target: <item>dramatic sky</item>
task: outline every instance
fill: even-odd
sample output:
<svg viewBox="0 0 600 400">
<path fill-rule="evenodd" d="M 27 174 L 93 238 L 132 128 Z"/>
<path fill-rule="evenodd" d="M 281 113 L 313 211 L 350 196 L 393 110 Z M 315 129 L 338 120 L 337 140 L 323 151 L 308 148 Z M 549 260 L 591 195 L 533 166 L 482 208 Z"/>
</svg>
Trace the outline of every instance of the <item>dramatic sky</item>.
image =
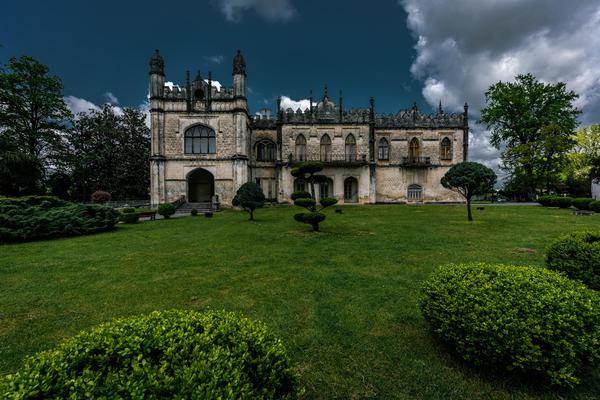
<svg viewBox="0 0 600 400">
<path fill-rule="evenodd" d="M 120 106 L 141 106 L 146 99 L 148 60 L 155 48 L 159 48 L 165 59 L 167 80 L 183 84 L 186 69 L 206 75 L 210 69 L 215 79 L 226 85 L 231 85 L 231 60 L 237 48 L 241 49 L 247 61 L 249 99 L 252 113 L 266 106 L 273 107 L 278 95 L 297 101 L 307 98 L 311 88 L 319 98 L 326 83 L 333 98 L 343 89 L 345 106 L 366 107 L 370 96 L 375 96 L 377 112 L 395 112 L 416 102 L 428 112 L 441 100 L 448 111 L 459 111 L 466 100 L 471 106 L 471 159 L 496 167 L 499 153 L 490 147 L 485 129 L 476 123 L 479 109 L 484 106 L 484 92 L 493 82 L 510 80 L 517 74 L 530 72 L 546 82 L 563 81 L 581 96 L 577 105 L 583 109 L 582 123 L 599 122 L 600 111 L 600 0 L 376 0 L 202 0 L 170 2 L 151 0 L 140 1 L 20 0 L 3 3 L 0 13 L 0 62 L 4 63 L 12 56 L 31 55 L 47 65 L 63 80 L 67 102 L 75 112 L 107 102 Z"/>
</svg>

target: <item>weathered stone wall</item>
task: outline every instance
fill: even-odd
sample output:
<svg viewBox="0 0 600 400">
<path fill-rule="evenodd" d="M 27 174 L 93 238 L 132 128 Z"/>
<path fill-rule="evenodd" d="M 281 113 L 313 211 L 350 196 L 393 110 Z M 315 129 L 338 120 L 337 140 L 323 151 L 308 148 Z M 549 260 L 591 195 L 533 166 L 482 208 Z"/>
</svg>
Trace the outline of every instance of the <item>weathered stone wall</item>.
<svg viewBox="0 0 600 400">
<path fill-rule="evenodd" d="M 443 188 L 440 182 L 442 177 L 450 167 L 424 167 L 406 168 L 395 166 L 388 166 L 386 167 L 378 167 L 376 171 L 376 201 L 382 203 L 409 202 L 408 197 L 408 187 L 413 184 L 420 185 L 423 189 L 423 202 L 463 202 L 464 200 L 459 194 L 453 191 Z"/>
<path fill-rule="evenodd" d="M 282 128 L 282 160 L 287 160 L 290 154 L 294 157 L 296 141 L 297 137 L 302 134 L 305 138 L 307 142 L 306 154 L 309 160 L 320 160 L 320 145 L 322 136 L 326 134 L 329 136 L 332 142 L 332 157 L 342 159 L 345 153 L 345 145 L 346 139 L 351 133 L 356 141 L 356 145 L 357 155 L 359 159 L 363 156 L 368 154 L 369 134 L 369 129 L 368 125 L 316 125 L 284 125 Z"/>
<path fill-rule="evenodd" d="M 592 183 L 592 197 L 600 201 L 600 178 Z"/>
</svg>

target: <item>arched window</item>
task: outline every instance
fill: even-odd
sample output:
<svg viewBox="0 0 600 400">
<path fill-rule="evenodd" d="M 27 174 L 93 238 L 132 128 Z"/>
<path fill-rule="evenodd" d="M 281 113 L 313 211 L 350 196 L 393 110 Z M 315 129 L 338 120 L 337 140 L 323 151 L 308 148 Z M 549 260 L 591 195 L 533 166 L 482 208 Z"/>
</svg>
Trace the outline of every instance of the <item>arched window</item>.
<svg viewBox="0 0 600 400">
<path fill-rule="evenodd" d="M 346 161 L 354 162 L 357 158 L 356 147 L 356 141 L 355 137 L 351 134 L 350 134 L 346 137 L 345 144 L 345 151 Z"/>
<path fill-rule="evenodd" d="M 358 201 L 358 181 L 353 177 L 347 177 L 344 182 L 344 202 L 352 203 Z"/>
<path fill-rule="evenodd" d="M 305 136 L 301 134 L 297 136 L 295 144 L 295 152 L 296 160 L 299 161 L 305 161 L 306 159 L 306 141 Z"/>
<path fill-rule="evenodd" d="M 331 161 L 331 153 L 332 143 L 330 137 L 326 134 L 322 136 L 320 143 L 320 160 L 323 161 Z"/>
<path fill-rule="evenodd" d="M 414 162 L 415 161 L 420 157 L 420 144 L 418 138 L 414 137 L 410 142 L 409 147 L 409 159 Z"/>
<path fill-rule="evenodd" d="M 440 155 L 440 159 L 443 160 L 452 160 L 452 144 L 449 138 L 445 137 L 441 142 Z"/>
<path fill-rule="evenodd" d="M 294 180 L 294 191 L 307 191 L 307 187 L 306 182 L 302 179 L 298 178 Z"/>
<path fill-rule="evenodd" d="M 329 178 L 328 177 L 325 181 L 320 183 L 319 186 L 319 195 L 320 199 L 322 199 L 328 197 L 333 197 L 333 180 Z"/>
<path fill-rule="evenodd" d="M 417 184 L 412 184 L 408 186 L 408 191 L 407 195 L 408 201 L 413 202 L 417 202 L 422 201 L 423 197 L 423 187 Z"/>
<path fill-rule="evenodd" d="M 387 139 L 382 137 L 379 141 L 378 146 L 378 159 L 381 160 L 389 160 L 389 143 Z"/>
<path fill-rule="evenodd" d="M 256 146 L 257 161 L 275 161 L 275 144 L 269 140 L 265 140 L 258 143 Z"/>
<path fill-rule="evenodd" d="M 201 125 L 196 125 L 186 130 L 184 135 L 185 147 L 185 154 L 209 154 L 216 153 L 216 138 L 215 131 L 209 127 Z"/>
</svg>

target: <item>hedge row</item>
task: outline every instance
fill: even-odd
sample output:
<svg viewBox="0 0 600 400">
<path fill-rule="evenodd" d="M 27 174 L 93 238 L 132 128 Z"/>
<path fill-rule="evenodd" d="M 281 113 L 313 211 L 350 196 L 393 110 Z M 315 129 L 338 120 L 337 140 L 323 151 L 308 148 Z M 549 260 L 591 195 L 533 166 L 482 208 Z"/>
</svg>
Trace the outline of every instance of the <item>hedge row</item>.
<svg viewBox="0 0 600 400">
<path fill-rule="evenodd" d="M 69 203 L 52 197 L 44 196 L 35 196 L 20 198 L 6 198 L 0 199 L 0 243 L 14 242 L 70 236 L 83 235 L 106 231 L 114 228 L 118 221 L 119 213 L 109 207 L 100 205 L 89 205 Z"/>
<path fill-rule="evenodd" d="M 560 237 L 549 246 L 546 257 L 546 264 L 549 269 L 558 271 L 585 284 L 592 289 L 596 290 L 600 290 L 600 231 L 596 232 L 578 232 Z"/>
<path fill-rule="evenodd" d="M 282 342 L 269 331 L 264 324 L 244 318 L 232 313 L 181 311 L 152 312 L 148 315 L 118 319 L 84 332 L 64 342 L 54 349 L 28 358 L 16 373 L 0 379 L 0 398 L 45 398 L 81 399 L 85 398 L 174 399 L 299 399 L 303 393 L 298 384 L 298 377 L 289 360 Z"/>
<path fill-rule="evenodd" d="M 538 202 L 542 205 L 548 207 L 554 207 L 567 208 L 572 206 L 580 210 L 589 210 L 597 212 L 600 212 L 600 201 L 597 201 L 592 198 L 575 198 L 559 196 L 543 196 L 538 199 Z"/>
</svg>

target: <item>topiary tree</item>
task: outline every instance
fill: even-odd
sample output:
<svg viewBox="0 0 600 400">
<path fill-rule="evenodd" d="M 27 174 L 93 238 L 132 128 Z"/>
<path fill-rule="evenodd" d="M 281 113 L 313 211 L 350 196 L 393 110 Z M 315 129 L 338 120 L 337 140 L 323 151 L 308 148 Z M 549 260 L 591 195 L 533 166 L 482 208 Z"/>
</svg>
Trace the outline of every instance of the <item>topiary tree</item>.
<svg viewBox="0 0 600 400">
<path fill-rule="evenodd" d="M 175 213 L 176 209 L 174 205 L 169 203 L 164 203 L 166 204 L 160 204 L 157 211 L 159 215 L 163 216 L 165 219 L 169 219 L 171 215 Z"/>
<path fill-rule="evenodd" d="M 250 214 L 250 220 L 254 220 L 253 214 L 256 208 L 263 208 L 265 201 L 265 197 L 260 185 L 254 182 L 247 182 L 242 185 L 238 190 L 232 202 L 232 205 L 241 207 L 245 210 Z"/>
<path fill-rule="evenodd" d="M 497 177 L 493 170 L 481 164 L 474 162 L 462 162 L 450 168 L 446 174 L 441 178 L 441 183 L 445 188 L 453 190 L 459 193 L 467 200 L 468 221 L 472 221 L 471 202 L 472 196 L 485 194 L 492 190 L 495 183 L 496 183 Z"/>
<path fill-rule="evenodd" d="M 322 198 L 319 203 L 321 207 L 319 209 L 315 197 L 315 192 L 314 187 L 315 183 L 325 182 L 327 178 L 323 175 L 317 173 L 323 170 L 323 163 L 315 161 L 307 161 L 292 169 L 291 174 L 295 177 L 303 180 L 308 183 L 311 191 L 310 193 L 304 191 L 294 192 L 291 197 L 295 205 L 305 208 L 308 212 L 298 213 L 294 215 L 294 219 L 299 222 L 311 225 L 314 231 L 319 231 L 319 224 L 325 220 L 326 216 L 321 213 L 322 210 L 337 203 L 337 199 L 333 198 Z"/>
</svg>

